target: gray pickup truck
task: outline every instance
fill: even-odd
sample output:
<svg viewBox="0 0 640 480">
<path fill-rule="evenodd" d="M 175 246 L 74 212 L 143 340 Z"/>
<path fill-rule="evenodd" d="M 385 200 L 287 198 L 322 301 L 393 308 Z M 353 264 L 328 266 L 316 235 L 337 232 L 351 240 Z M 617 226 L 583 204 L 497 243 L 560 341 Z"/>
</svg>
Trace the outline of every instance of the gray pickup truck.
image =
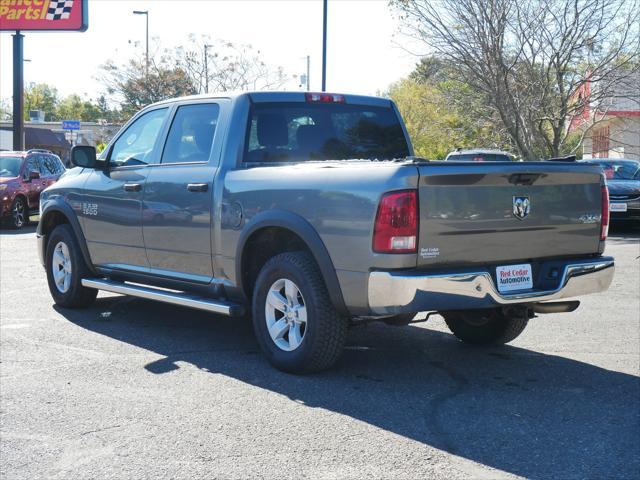
<svg viewBox="0 0 640 480">
<path fill-rule="evenodd" d="M 501 344 L 515 339 L 536 314 L 573 311 L 580 302 L 565 299 L 608 289 L 614 272 L 614 259 L 603 256 L 608 226 L 608 193 L 599 167 L 577 163 L 433 162 L 413 157 L 411 143 L 395 105 L 388 99 L 336 94 L 258 92 L 188 97 L 161 102 L 143 109 L 122 128 L 98 159 L 93 147 L 77 146 L 72 151 L 73 168 L 42 194 L 38 248 L 55 304 L 71 308 L 90 306 L 99 289 L 239 317 L 251 315 L 258 343 L 271 363 L 288 372 L 311 372 L 331 367 L 339 357 L 350 325 L 375 319 L 404 326 L 419 312 L 439 312 L 458 339 L 474 344 Z"/>
</svg>

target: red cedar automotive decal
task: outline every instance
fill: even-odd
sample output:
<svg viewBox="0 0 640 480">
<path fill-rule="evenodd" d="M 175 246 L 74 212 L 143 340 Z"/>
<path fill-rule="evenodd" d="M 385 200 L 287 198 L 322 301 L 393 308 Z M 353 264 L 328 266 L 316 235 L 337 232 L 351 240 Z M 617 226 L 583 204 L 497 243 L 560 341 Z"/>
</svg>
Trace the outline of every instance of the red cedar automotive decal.
<svg viewBox="0 0 640 480">
<path fill-rule="evenodd" d="M 87 0 L 0 0 L 0 31 L 12 31 L 19 30 L 24 31 L 51 30 L 84 31 L 87 27 Z"/>
</svg>

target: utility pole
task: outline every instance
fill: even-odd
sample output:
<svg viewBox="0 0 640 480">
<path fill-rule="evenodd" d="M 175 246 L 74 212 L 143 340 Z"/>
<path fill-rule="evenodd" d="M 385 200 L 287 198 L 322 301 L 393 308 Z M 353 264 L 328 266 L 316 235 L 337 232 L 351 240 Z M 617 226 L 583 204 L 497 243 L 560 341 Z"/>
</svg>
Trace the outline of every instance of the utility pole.
<svg viewBox="0 0 640 480">
<path fill-rule="evenodd" d="M 149 14 L 148 10 L 143 11 L 139 11 L 137 10 L 132 12 L 134 13 L 132 14 L 139 15 L 145 15 L 146 23 L 146 76 L 148 79 L 149 67 Z"/>
<path fill-rule="evenodd" d="M 19 30 L 13 36 L 13 150 L 19 151 L 24 150 L 24 56 L 23 41 L 24 37 Z"/>
<path fill-rule="evenodd" d="M 322 91 L 325 92 L 326 90 L 326 64 L 327 42 L 327 12 L 328 0 L 323 0 L 323 40 L 322 63 Z"/>
<path fill-rule="evenodd" d="M 310 57 L 308 54 L 306 57 L 306 65 L 307 69 L 306 74 L 307 74 L 306 79 L 306 83 L 307 91 L 310 91 Z"/>
<path fill-rule="evenodd" d="M 208 54 L 207 50 L 212 46 L 208 44 L 204 44 L 204 59 L 205 81 L 205 93 L 209 93 L 209 87 L 208 68 Z"/>
</svg>

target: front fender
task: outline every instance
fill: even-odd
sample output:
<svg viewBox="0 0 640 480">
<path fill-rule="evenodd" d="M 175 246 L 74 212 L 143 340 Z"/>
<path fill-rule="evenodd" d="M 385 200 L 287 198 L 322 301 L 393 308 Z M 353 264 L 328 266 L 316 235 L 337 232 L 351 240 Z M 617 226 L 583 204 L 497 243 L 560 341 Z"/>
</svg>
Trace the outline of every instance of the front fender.
<svg viewBox="0 0 640 480">
<path fill-rule="evenodd" d="M 87 246 L 85 237 L 81 228 L 79 220 L 76 213 L 70 205 L 63 201 L 62 197 L 58 197 L 49 200 L 43 205 L 36 233 L 38 240 L 39 255 L 43 264 L 46 254 L 47 237 L 58 224 L 63 223 L 59 221 L 59 215 L 63 216 L 71 227 L 77 239 L 82 254 L 86 264 L 92 273 L 97 274 L 93 265 Z"/>
<path fill-rule="evenodd" d="M 272 227 L 284 228 L 299 236 L 305 242 L 319 267 L 334 308 L 342 315 L 349 315 L 348 310 L 345 304 L 341 289 L 335 269 L 327 248 L 317 232 L 311 224 L 301 216 L 289 211 L 275 209 L 262 212 L 252 218 L 243 230 L 240 236 L 236 253 L 236 278 L 239 284 L 242 277 L 243 267 L 242 262 L 243 254 L 246 243 L 253 233 L 263 228 Z"/>
</svg>

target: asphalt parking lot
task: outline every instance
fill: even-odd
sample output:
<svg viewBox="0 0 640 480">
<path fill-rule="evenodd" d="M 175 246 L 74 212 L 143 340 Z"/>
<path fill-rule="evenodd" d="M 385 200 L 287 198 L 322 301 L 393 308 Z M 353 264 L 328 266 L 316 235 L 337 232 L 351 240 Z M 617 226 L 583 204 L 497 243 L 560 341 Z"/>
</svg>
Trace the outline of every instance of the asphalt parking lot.
<svg viewBox="0 0 640 480">
<path fill-rule="evenodd" d="M 35 249 L 35 226 L 19 232 L 0 230 L 0 475 L 1 479 L 175 478 L 517 478 L 638 478 L 640 474 L 640 231 L 613 230 L 606 253 L 617 257 L 617 272 L 610 292 L 586 297 L 577 313 L 547 315 L 532 320 L 522 336 L 505 348 L 469 348 L 454 339 L 438 316 L 424 324 L 402 328 L 373 324 L 351 330 L 349 345 L 337 367 L 330 372 L 302 377 L 278 373 L 261 357 L 249 323 L 132 298 L 102 294 L 92 309 L 77 311 L 54 308 Z"/>
</svg>

